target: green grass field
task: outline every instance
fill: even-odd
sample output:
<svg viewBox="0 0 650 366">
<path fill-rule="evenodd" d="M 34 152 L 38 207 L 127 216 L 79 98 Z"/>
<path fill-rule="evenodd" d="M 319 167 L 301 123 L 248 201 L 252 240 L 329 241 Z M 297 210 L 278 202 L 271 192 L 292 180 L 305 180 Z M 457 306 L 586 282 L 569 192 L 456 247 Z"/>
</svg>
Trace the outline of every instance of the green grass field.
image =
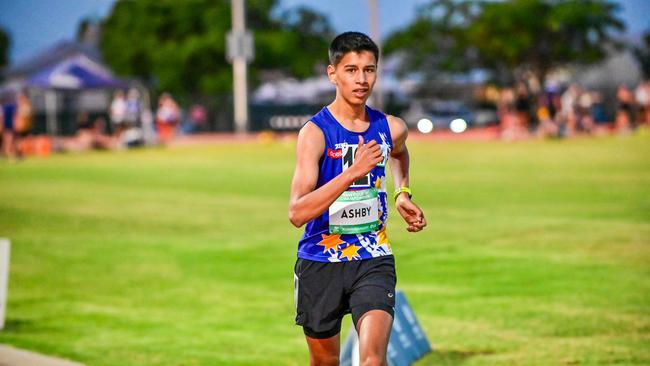
<svg viewBox="0 0 650 366">
<path fill-rule="evenodd" d="M 0 234 L 13 240 L 6 328 L 0 332 L 0 342 L 93 365 L 307 365 L 307 352 L 300 328 L 293 324 L 293 264 L 300 231 L 289 224 L 286 213 L 295 146 L 290 143 L 158 149 L 77 155 L 59 155 L 12 164 L 0 160 Z M 388 231 L 396 256 L 399 288 L 404 290 L 436 351 L 419 361 L 416 365 L 650 365 L 650 133 L 646 131 L 634 136 L 561 141 L 495 142 L 411 142 L 413 198 L 424 208 L 429 224 L 423 233 L 409 234 L 393 209 Z"/>
</svg>

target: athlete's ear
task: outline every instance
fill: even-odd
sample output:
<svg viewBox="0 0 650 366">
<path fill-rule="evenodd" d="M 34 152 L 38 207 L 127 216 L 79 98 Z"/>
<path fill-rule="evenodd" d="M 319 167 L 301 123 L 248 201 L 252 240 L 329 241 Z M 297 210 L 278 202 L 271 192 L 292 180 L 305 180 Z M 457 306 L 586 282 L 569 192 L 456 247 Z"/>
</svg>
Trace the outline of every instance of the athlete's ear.
<svg viewBox="0 0 650 366">
<path fill-rule="evenodd" d="M 330 64 L 330 65 L 327 66 L 327 74 L 330 81 L 332 83 L 335 85 L 337 85 L 336 79 L 335 76 L 335 72 L 336 70 L 334 66 Z"/>
</svg>

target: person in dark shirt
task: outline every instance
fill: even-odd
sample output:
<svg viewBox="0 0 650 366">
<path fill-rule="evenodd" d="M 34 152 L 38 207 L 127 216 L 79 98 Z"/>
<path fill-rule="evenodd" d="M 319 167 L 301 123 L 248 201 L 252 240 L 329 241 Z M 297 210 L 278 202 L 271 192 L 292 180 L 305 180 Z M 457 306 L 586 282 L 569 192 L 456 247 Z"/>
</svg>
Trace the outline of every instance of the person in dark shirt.
<svg viewBox="0 0 650 366">
<path fill-rule="evenodd" d="M 17 107 L 15 97 L 12 93 L 4 99 L 2 105 L 3 124 L 2 143 L 4 156 L 11 161 L 15 159 L 17 155 L 17 152 L 15 136 L 15 128 L 14 124 Z"/>
</svg>

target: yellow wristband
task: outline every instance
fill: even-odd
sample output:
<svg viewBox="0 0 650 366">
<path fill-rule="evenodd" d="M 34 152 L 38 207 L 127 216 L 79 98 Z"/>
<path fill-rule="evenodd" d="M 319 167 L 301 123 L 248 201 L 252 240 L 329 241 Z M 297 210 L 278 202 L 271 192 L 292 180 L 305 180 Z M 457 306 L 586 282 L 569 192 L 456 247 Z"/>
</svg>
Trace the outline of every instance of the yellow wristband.
<svg viewBox="0 0 650 366">
<path fill-rule="evenodd" d="M 404 192 L 408 194 L 409 198 L 413 197 L 412 196 L 412 192 L 410 188 L 406 187 L 399 187 L 401 188 L 397 188 L 394 192 L 394 199 L 396 202 L 397 197 L 402 193 Z"/>
</svg>

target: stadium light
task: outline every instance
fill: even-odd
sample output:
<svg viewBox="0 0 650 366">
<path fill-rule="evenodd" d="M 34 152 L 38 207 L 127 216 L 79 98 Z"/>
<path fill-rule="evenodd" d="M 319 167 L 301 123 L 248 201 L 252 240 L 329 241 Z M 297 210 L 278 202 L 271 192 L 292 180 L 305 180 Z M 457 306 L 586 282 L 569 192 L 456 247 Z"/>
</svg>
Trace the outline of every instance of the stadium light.
<svg viewBox="0 0 650 366">
<path fill-rule="evenodd" d="M 430 133 L 433 129 L 434 126 L 431 120 L 424 118 L 423 118 L 418 121 L 417 126 L 418 130 L 422 133 Z"/>
<path fill-rule="evenodd" d="M 450 126 L 451 131 L 455 133 L 460 133 L 464 132 L 467 128 L 467 123 L 464 119 L 460 118 L 451 121 Z"/>
</svg>

